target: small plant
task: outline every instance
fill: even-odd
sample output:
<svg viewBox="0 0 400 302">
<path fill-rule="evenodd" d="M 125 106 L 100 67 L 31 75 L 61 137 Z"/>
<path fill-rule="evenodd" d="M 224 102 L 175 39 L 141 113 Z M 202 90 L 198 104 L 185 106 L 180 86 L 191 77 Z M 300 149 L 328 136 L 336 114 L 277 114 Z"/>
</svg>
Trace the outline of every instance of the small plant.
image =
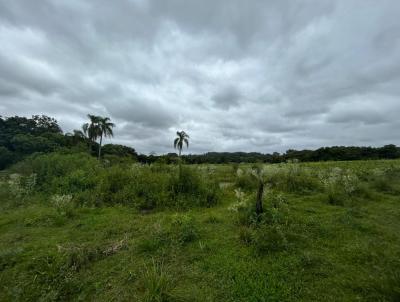
<svg viewBox="0 0 400 302">
<path fill-rule="evenodd" d="M 229 211 L 235 214 L 235 218 L 237 223 L 240 225 L 250 225 L 255 218 L 255 213 L 253 205 L 249 204 L 249 199 L 244 192 L 240 189 L 236 189 L 235 192 L 236 201 L 228 207 L 228 211 Z"/>
<path fill-rule="evenodd" d="M 293 161 L 286 164 L 280 169 L 275 174 L 271 182 L 279 189 L 283 191 L 289 192 L 300 193 L 305 193 L 313 191 L 319 188 L 320 186 L 317 180 L 312 175 L 310 170 Z"/>
<path fill-rule="evenodd" d="M 176 241 L 180 244 L 184 244 L 195 240 L 199 237 L 198 232 L 193 219 L 192 217 L 186 214 L 175 214 L 172 218 L 171 229 L 172 235 Z"/>
<path fill-rule="evenodd" d="M 246 245 L 250 245 L 252 242 L 253 238 L 253 234 L 252 230 L 248 227 L 241 227 L 238 232 L 238 236 L 240 241 L 244 244 Z"/>
<path fill-rule="evenodd" d="M 261 221 L 268 224 L 273 225 L 287 225 L 289 218 L 288 219 L 289 211 L 288 204 L 286 198 L 281 194 L 272 194 L 270 193 L 268 197 L 268 202 L 269 206 L 266 208 L 264 213 L 262 214 Z"/>
<path fill-rule="evenodd" d="M 73 205 L 72 202 L 72 195 L 60 195 L 56 194 L 51 197 L 51 202 L 55 208 L 58 214 L 59 214 L 63 216 L 68 216 L 68 217 L 72 216 Z"/>
<path fill-rule="evenodd" d="M 263 254 L 273 252 L 281 251 L 287 248 L 288 243 L 285 235 L 280 226 L 276 225 L 271 225 L 263 224 L 255 230 L 252 241 L 257 252 Z"/>
<path fill-rule="evenodd" d="M 150 264 L 145 264 L 142 274 L 142 281 L 144 289 L 144 296 L 142 301 L 147 302 L 165 302 L 170 301 L 170 293 L 172 286 L 171 278 L 166 272 L 163 263 L 157 263 L 153 258 Z"/>
<path fill-rule="evenodd" d="M 244 192 L 239 188 L 234 190 L 235 192 L 236 201 L 231 205 L 228 207 L 228 211 L 235 212 L 237 212 L 236 213 L 245 208 L 247 208 L 248 204 L 248 201 Z"/>
<path fill-rule="evenodd" d="M 344 170 L 338 167 L 336 167 L 327 173 L 318 175 L 324 187 L 328 197 L 328 203 L 336 205 L 343 205 L 346 199 L 351 198 L 357 190 L 359 186 L 359 180 L 357 176 L 350 170 Z"/>
<path fill-rule="evenodd" d="M 9 175 L 9 179 L 7 183 L 8 185 L 9 191 L 11 194 L 15 199 L 23 201 L 30 193 L 32 193 L 35 187 L 36 183 L 36 174 L 33 173 L 28 176 L 25 177 L 20 174 L 16 173 Z"/>
<path fill-rule="evenodd" d="M 251 175 L 240 168 L 238 168 L 236 172 L 235 186 L 246 191 L 252 191 L 256 189 L 257 187 L 257 183 L 255 179 Z"/>
<path fill-rule="evenodd" d="M 139 251 L 143 252 L 148 253 L 154 252 L 167 245 L 171 243 L 171 236 L 169 232 L 163 228 L 161 224 L 156 222 L 148 232 L 149 233 L 146 237 L 146 238 L 139 242 L 138 247 Z"/>
<path fill-rule="evenodd" d="M 237 173 L 239 169 L 240 166 L 239 163 L 233 163 L 231 166 L 233 174 L 236 175 L 237 175 Z"/>
<path fill-rule="evenodd" d="M 221 219 L 218 217 L 214 215 L 212 215 L 208 216 L 208 217 L 204 219 L 204 222 L 212 224 L 216 224 L 221 222 Z"/>
</svg>

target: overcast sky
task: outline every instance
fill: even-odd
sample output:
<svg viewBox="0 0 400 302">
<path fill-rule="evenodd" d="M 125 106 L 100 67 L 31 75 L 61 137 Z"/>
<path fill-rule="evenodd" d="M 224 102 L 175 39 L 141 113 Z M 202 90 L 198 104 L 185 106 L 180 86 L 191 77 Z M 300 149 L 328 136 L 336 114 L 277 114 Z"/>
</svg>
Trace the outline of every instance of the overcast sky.
<svg viewBox="0 0 400 302">
<path fill-rule="evenodd" d="M 382 145 L 390 143 L 400 144 L 400 0 L 388 0 L 300 0 L 153 0 L 97 1 L 69 0 L 0 0 L 0 114 L 5 116 L 43 114 L 55 117 L 66 132 L 80 127 L 88 113 L 110 117 L 117 125 L 112 142 L 132 146 L 141 153 L 157 153 L 172 152 L 172 142 L 177 130 L 185 130 L 191 137 L 190 153 L 200 153 L 210 151 L 250 151 L 269 152 L 337 145 Z"/>
</svg>

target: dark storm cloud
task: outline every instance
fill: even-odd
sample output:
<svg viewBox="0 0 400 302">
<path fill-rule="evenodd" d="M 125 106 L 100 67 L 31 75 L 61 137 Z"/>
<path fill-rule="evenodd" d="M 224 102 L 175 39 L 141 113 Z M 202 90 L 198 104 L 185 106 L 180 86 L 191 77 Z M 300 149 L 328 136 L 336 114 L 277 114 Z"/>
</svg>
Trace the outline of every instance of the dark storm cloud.
<svg viewBox="0 0 400 302">
<path fill-rule="evenodd" d="M 370 0 L 291 0 L 275 1 L 209 0 L 199 1 L 177 0 L 127 0 L 112 2 L 106 0 L 92 1 L 72 0 L 58 1 L 2 0 L 0 4 L 0 110 L 2 115 L 29 115 L 41 113 L 56 117 L 67 132 L 79 127 L 90 113 L 110 116 L 117 125 L 114 142 L 132 145 L 141 152 L 172 152 L 171 142 L 177 130 L 185 129 L 191 136 L 191 152 L 220 151 L 283 151 L 289 148 L 312 148 L 324 145 L 378 145 L 397 142 L 398 116 L 400 109 L 400 2 L 393 0 L 374 1 Z"/>
</svg>

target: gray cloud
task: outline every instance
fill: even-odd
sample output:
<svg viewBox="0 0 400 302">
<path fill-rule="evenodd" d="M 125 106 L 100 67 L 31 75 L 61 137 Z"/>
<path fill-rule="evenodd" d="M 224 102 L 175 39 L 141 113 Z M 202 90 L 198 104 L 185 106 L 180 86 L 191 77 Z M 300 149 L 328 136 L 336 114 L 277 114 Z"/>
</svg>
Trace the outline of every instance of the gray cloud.
<svg viewBox="0 0 400 302">
<path fill-rule="evenodd" d="M 228 109 L 235 106 L 239 105 L 239 102 L 242 97 L 241 93 L 240 92 L 236 87 L 232 86 L 226 86 L 228 87 L 224 87 L 215 94 L 212 98 L 215 104 L 215 106 L 224 109 Z"/>
<path fill-rule="evenodd" d="M 191 152 L 222 151 L 284 151 L 289 148 L 314 148 L 326 145 L 379 145 L 396 142 L 400 107 L 400 2 L 393 0 L 381 0 L 378 5 L 372 0 L 293 0 L 274 1 L 210 0 L 199 1 L 175 0 L 125 0 L 116 2 L 80 0 L 56 1 L 5 0 L 0 2 L 0 110 L 2 115 L 18 115 L 46 114 L 57 117 L 66 132 L 81 126 L 88 113 L 108 115 L 117 125 L 113 142 L 131 145 L 141 152 L 170 152 L 175 131 L 183 129 L 191 135 Z"/>
</svg>

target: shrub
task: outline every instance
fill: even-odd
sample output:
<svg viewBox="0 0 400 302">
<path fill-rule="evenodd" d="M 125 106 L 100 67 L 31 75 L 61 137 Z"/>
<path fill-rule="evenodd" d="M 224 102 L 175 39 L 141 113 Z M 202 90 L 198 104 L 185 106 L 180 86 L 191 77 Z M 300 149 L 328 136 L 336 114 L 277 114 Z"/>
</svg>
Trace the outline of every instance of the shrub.
<svg viewBox="0 0 400 302">
<path fill-rule="evenodd" d="M 0 170 L 4 169 L 11 164 L 16 161 L 17 161 L 19 156 L 16 153 L 9 150 L 5 147 L 4 146 L 0 146 Z"/>
<path fill-rule="evenodd" d="M 105 205 L 124 204 L 133 206 L 140 210 L 147 210 L 157 208 L 185 208 L 197 206 L 213 206 L 220 200 L 221 191 L 217 183 L 205 172 L 198 169 L 185 166 L 173 167 L 160 163 L 148 165 L 133 164 L 127 167 L 127 165 L 115 165 L 105 168 L 99 165 L 97 160 L 86 154 L 66 154 L 57 152 L 51 154 L 31 156 L 13 167 L 13 171 L 21 172 L 27 176 L 31 173 L 36 189 L 44 193 L 62 195 L 72 195 L 77 204 L 86 205 Z M 10 186 L 10 191 L 20 196 L 27 190 L 28 180 L 24 188 L 21 184 L 24 178 L 18 176 Z M 5 190 L 1 190 L 2 195 Z"/>
<path fill-rule="evenodd" d="M 52 183 L 58 188 L 57 192 L 61 194 L 78 194 L 87 191 L 93 191 L 95 188 L 99 180 L 98 173 L 99 172 L 94 169 L 85 170 L 81 169 L 76 169 L 78 170 L 73 171 L 65 176 L 59 178 Z"/>
<path fill-rule="evenodd" d="M 96 198 L 101 202 L 105 204 L 128 204 L 134 201 L 134 196 L 133 192 L 127 191 L 126 189 L 131 183 L 133 179 L 133 176 L 128 169 L 123 169 L 118 166 L 114 166 L 110 168 L 102 171 L 102 173 L 99 178 L 99 182 L 96 188 Z"/>
<path fill-rule="evenodd" d="M 287 225 L 289 218 L 289 210 L 286 198 L 281 194 L 276 194 L 270 193 L 267 197 L 267 205 L 264 210 L 264 212 L 259 219 L 264 223 L 271 225 Z"/>
<path fill-rule="evenodd" d="M 48 255 L 34 257 L 27 267 L 32 278 L 26 280 L 24 286 L 22 300 L 33 301 L 62 301 L 73 300 L 73 297 L 79 293 L 81 284 L 66 263 L 65 257 L 61 257 L 50 254 Z"/>
<path fill-rule="evenodd" d="M 360 184 L 358 177 L 350 170 L 344 170 L 340 168 L 336 167 L 325 173 L 321 173 L 319 177 L 324 187 L 327 194 L 327 199 L 328 203 L 335 205 L 343 205 L 347 199 L 354 197 L 357 191 Z"/>
<path fill-rule="evenodd" d="M 198 232 L 193 217 L 186 214 L 176 214 L 172 217 L 171 228 L 171 232 L 173 239 L 177 241 L 180 244 L 185 244 L 191 242 L 195 240 L 199 237 Z"/>
<path fill-rule="evenodd" d="M 263 254 L 273 252 L 281 251 L 287 248 L 287 240 L 285 235 L 280 226 L 276 225 L 261 224 L 255 231 L 253 235 L 252 242 L 255 248 L 258 253 Z"/>
<path fill-rule="evenodd" d="M 171 236 L 168 230 L 164 229 L 161 224 L 157 223 L 152 228 L 149 232 L 148 236 L 146 238 L 139 242 L 138 247 L 139 251 L 148 253 L 149 252 L 154 252 L 167 245 L 172 242 L 171 241 Z"/>
<path fill-rule="evenodd" d="M 255 178 L 245 171 L 239 168 L 236 174 L 237 176 L 235 180 L 235 186 L 236 186 L 241 189 L 247 191 L 253 191 L 257 189 L 257 186 L 258 184 Z"/>
<path fill-rule="evenodd" d="M 0 197 L 3 202 L 1 206 L 18 206 L 22 204 L 28 200 L 32 195 L 36 186 L 36 174 L 31 174 L 26 176 L 16 173 L 4 176 L 4 180 L 0 180 Z"/>
<path fill-rule="evenodd" d="M 133 175 L 133 180 L 128 191 L 131 190 L 136 197 L 134 201 L 134 206 L 139 209 L 153 209 L 157 207 L 161 208 L 169 206 L 169 198 L 168 185 L 170 177 L 168 170 L 165 170 L 160 167 L 133 165 L 131 172 Z"/>
<path fill-rule="evenodd" d="M 47 192 L 54 193 L 74 193 L 72 192 L 61 192 L 60 188 L 65 187 L 64 178 L 71 174 L 76 173 L 77 170 L 85 171 L 90 174 L 97 174 L 98 169 L 100 168 L 97 160 L 86 153 L 65 154 L 57 152 L 43 155 L 40 154 L 29 157 L 23 161 L 18 163 L 10 169 L 12 170 L 26 175 L 34 172 L 37 176 L 37 189 Z"/>
<path fill-rule="evenodd" d="M 239 239 L 242 243 L 246 245 L 250 245 L 252 243 L 253 239 L 253 234 L 252 229 L 251 229 L 248 227 L 241 227 L 240 229 L 239 227 L 238 235 Z"/>
<path fill-rule="evenodd" d="M 210 215 L 204 219 L 204 221 L 205 223 L 216 224 L 221 222 L 222 220 L 218 217 L 212 214 Z"/>
<path fill-rule="evenodd" d="M 72 217 L 73 215 L 73 210 L 74 206 L 72 202 L 72 196 L 70 195 L 56 195 L 58 194 L 51 196 L 51 202 L 52 204 L 55 208 L 58 214 L 62 216 Z"/>
<path fill-rule="evenodd" d="M 177 207 L 200 206 L 204 206 L 209 207 L 217 204 L 220 198 L 221 192 L 218 184 L 214 181 L 203 171 L 185 166 L 180 166 L 179 171 L 175 171 L 170 179 L 169 187 L 171 188 L 170 195 L 171 199 Z"/>
<path fill-rule="evenodd" d="M 377 168 L 373 170 L 371 174 L 372 182 L 372 187 L 376 190 L 380 192 L 389 193 L 394 193 L 396 194 L 400 192 L 399 184 L 400 176 L 400 170 L 394 167 L 390 167 L 385 169 L 381 169 Z"/>
<path fill-rule="evenodd" d="M 240 189 L 236 189 L 235 192 L 236 201 L 228 207 L 228 211 L 229 211 L 235 214 L 236 223 L 240 225 L 249 225 L 253 222 L 252 221 L 256 220 L 255 209 L 254 204 L 249 203 L 250 198 L 242 191 Z"/>
<path fill-rule="evenodd" d="M 166 206 L 168 202 L 168 186 L 169 175 L 164 172 L 154 171 L 152 167 L 135 164 L 128 168 L 120 166 L 114 166 L 108 169 L 104 170 L 100 178 L 99 184 L 96 190 L 96 195 L 101 202 L 105 204 L 126 204 L 131 205 L 139 209 L 152 209 L 158 206 L 161 207 Z"/>
<path fill-rule="evenodd" d="M 297 193 L 302 193 L 314 191 L 319 189 L 320 185 L 317 179 L 313 177 L 310 170 L 303 167 L 296 163 L 290 163 L 285 165 L 275 173 L 272 178 L 271 182 L 273 186 L 282 191 Z"/>
</svg>

